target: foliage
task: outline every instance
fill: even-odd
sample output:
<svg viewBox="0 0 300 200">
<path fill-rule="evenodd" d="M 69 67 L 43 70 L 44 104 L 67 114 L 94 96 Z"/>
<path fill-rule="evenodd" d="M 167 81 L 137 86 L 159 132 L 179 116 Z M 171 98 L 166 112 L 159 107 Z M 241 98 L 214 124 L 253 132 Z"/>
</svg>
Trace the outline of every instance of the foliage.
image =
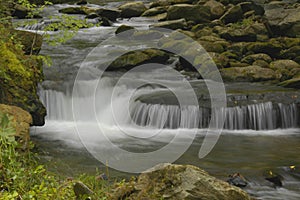
<svg viewBox="0 0 300 200">
<path fill-rule="evenodd" d="M 75 179 L 62 179 L 48 172 L 43 165 L 39 165 L 36 161 L 36 155 L 29 151 L 24 152 L 18 149 L 18 144 L 16 141 L 14 136 L 15 132 L 12 122 L 12 117 L 0 112 L 0 192 L 0 199 L 8 200 L 13 199 L 21 199 L 26 200 L 37 199 L 41 200 L 48 199 L 75 199 L 75 195 L 73 191 L 73 185 L 78 181 Z M 82 175 L 77 179 L 83 182 L 95 192 L 92 197 L 94 199 L 108 199 L 111 188 L 107 182 L 97 179 L 93 176 Z"/>
</svg>

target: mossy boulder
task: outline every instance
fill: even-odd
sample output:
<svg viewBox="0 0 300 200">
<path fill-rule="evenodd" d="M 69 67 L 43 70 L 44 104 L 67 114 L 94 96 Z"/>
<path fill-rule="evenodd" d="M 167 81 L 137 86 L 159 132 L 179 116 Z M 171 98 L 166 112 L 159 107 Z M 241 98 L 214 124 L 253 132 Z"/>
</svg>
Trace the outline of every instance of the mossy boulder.
<svg viewBox="0 0 300 200">
<path fill-rule="evenodd" d="M 206 6 L 197 5 L 183 4 L 175 4 L 177 5 L 170 6 L 167 11 L 167 19 L 170 20 L 175 20 L 183 18 L 187 21 L 192 21 L 196 23 L 205 23 L 209 22 L 211 17 L 210 8 Z"/>
<path fill-rule="evenodd" d="M 242 9 L 240 5 L 236 5 L 232 7 L 225 12 L 225 13 L 220 19 L 224 24 L 233 23 L 240 21 L 243 17 L 243 13 Z"/>
<path fill-rule="evenodd" d="M 282 49 L 282 44 L 277 41 L 276 41 L 272 40 L 274 41 L 262 42 L 254 42 L 247 45 L 247 50 L 254 53 L 263 53 L 267 54 L 273 58 L 277 58 L 278 57 L 280 52 Z"/>
<path fill-rule="evenodd" d="M 203 5 L 208 7 L 210 8 L 211 18 L 213 19 L 217 19 L 221 17 L 225 12 L 226 10 L 225 6 L 221 3 L 215 0 L 210 0 L 208 1 Z"/>
<path fill-rule="evenodd" d="M 161 7 L 157 7 L 146 10 L 142 15 L 142 16 L 146 17 L 153 16 L 164 13 L 167 11 L 167 8 L 163 6 L 159 6 Z"/>
<path fill-rule="evenodd" d="M 17 140 L 17 141 L 21 143 L 24 147 L 28 147 L 30 138 L 29 130 L 30 126 L 32 123 L 32 118 L 30 114 L 26 111 L 16 106 L 11 106 L 3 104 L 0 104 L 0 117 L 3 117 L 3 115 L 6 115 L 15 131 L 14 137 L 15 136 Z M 0 127 L 3 128 L 5 127 Z"/>
<path fill-rule="evenodd" d="M 86 7 L 82 6 L 78 7 L 69 7 L 63 8 L 59 10 L 60 13 L 69 14 L 80 14 L 85 15 L 90 14 L 87 11 Z"/>
<path fill-rule="evenodd" d="M 241 61 L 245 63 L 250 64 L 250 65 L 254 63 L 255 61 L 262 60 L 268 63 L 269 63 L 273 60 L 272 59 L 269 55 L 262 53 L 258 53 L 260 54 L 252 54 L 244 57 Z"/>
<path fill-rule="evenodd" d="M 270 63 L 270 68 L 277 72 L 281 74 L 281 76 L 280 80 L 283 81 L 290 79 L 297 74 L 300 74 L 300 65 L 294 61 L 292 60 L 277 60 Z"/>
<path fill-rule="evenodd" d="M 127 53 L 121 56 L 112 62 L 107 69 L 110 70 L 128 70 L 140 65 L 148 63 L 158 63 L 165 64 L 166 62 L 169 58 L 169 54 L 163 51 L 156 49 L 146 49 L 144 50 L 139 50 Z"/>
<path fill-rule="evenodd" d="M 229 27 L 230 28 L 225 28 L 219 32 L 220 36 L 225 39 L 234 42 L 255 42 L 257 39 L 257 34 L 249 25 L 248 27 L 242 28 L 235 28 Z"/>
<path fill-rule="evenodd" d="M 32 54 L 36 55 L 40 52 L 43 40 L 43 39 L 42 35 L 39 34 L 26 31 L 19 30 L 15 30 L 14 33 L 15 35 L 16 33 L 16 38 L 21 42 L 23 46 L 23 50 L 27 56 L 28 55 Z"/>
<path fill-rule="evenodd" d="M 249 200 L 251 199 L 249 195 L 238 187 L 232 186 L 225 182 L 217 179 L 198 167 L 187 165 L 161 164 L 141 174 L 138 178 L 136 182 L 130 182 L 121 186 L 115 191 L 113 199 L 134 199 L 166 199 L 175 200 L 179 199 L 184 200 L 192 199 L 211 200 L 215 200 L 219 199 L 226 200 Z"/>
<path fill-rule="evenodd" d="M 238 4 L 241 8 L 244 14 L 245 13 L 246 13 L 250 11 L 253 11 L 253 14 L 262 16 L 263 14 L 264 16 L 265 11 L 263 6 L 257 4 L 253 1 L 245 1 L 247 2 L 242 2 Z"/>
<path fill-rule="evenodd" d="M 295 88 L 300 89 L 300 77 L 296 77 L 298 78 L 293 78 L 279 83 L 280 86 L 291 88 Z"/>
<path fill-rule="evenodd" d="M 115 34 L 119 34 L 126 31 L 132 30 L 133 33 L 134 27 L 126 25 L 122 25 L 120 26 L 116 29 Z"/>
<path fill-rule="evenodd" d="M 223 69 L 220 70 L 222 77 L 224 81 L 233 81 L 237 82 L 241 81 L 252 82 L 275 80 L 279 77 L 277 73 L 271 69 L 265 68 L 263 68 L 259 66 L 255 66 L 251 65 L 253 66 L 243 67 L 234 67 Z"/>
<path fill-rule="evenodd" d="M 151 25 L 151 27 L 162 28 L 173 29 L 171 30 L 184 29 L 186 26 L 187 28 L 187 23 L 185 19 L 179 19 L 175 20 L 169 20 L 161 22 L 156 23 Z"/>
<path fill-rule="evenodd" d="M 281 58 L 286 59 L 290 59 L 294 60 L 296 57 L 300 55 L 300 46 L 294 46 L 288 49 L 285 49 L 281 50 L 280 55 Z"/>
<path fill-rule="evenodd" d="M 116 21 L 116 19 L 120 17 L 121 13 L 121 11 L 116 9 L 115 9 L 102 8 L 98 9 L 94 12 L 97 13 L 98 16 L 106 18 L 111 21 Z"/>
<path fill-rule="evenodd" d="M 143 2 L 138 2 L 138 1 L 136 2 L 129 2 L 124 4 L 119 7 L 119 10 L 121 10 L 121 12 L 120 16 L 124 18 L 138 17 L 142 15 L 146 10 L 147 9 Z"/>
</svg>

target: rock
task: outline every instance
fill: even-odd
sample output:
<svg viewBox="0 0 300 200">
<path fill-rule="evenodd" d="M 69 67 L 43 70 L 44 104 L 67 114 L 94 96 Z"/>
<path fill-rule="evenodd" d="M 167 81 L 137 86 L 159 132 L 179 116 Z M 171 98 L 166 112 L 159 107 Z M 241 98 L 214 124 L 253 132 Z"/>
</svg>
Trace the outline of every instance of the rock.
<svg viewBox="0 0 300 200">
<path fill-rule="evenodd" d="M 251 27 L 248 27 L 244 28 L 227 28 L 223 30 L 223 31 L 219 33 L 221 37 L 227 40 L 235 42 L 255 42 L 257 39 L 257 34 Z"/>
<path fill-rule="evenodd" d="M 279 73 L 282 75 L 280 79 L 282 81 L 284 81 L 292 78 L 292 77 L 300 72 L 300 65 L 294 61 L 290 60 L 277 60 L 270 63 L 270 68 Z"/>
<path fill-rule="evenodd" d="M 232 43 L 227 49 L 228 51 L 233 53 L 239 56 L 240 57 L 241 57 L 246 54 L 247 51 L 248 53 L 247 47 L 250 43 L 251 44 L 253 43 L 241 42 L 235 42 L 237 43 Z"/>
<path fill-rule="evenodd" d="M 120 17 L 121 13 L 121 11 L 116 9 L 101 8 L 96 10 L 97 15 L 102 16 L 100 17 L 104 17 L 110 20 L 111 21 L 116 21 L 116 19 Z"/>
<path fill-rule="evenodd" d="M 151 2 L 149 7 L 151 8 L 163 6 L 168 6 L 176 4 L 192 4 L 198 0 L 157 0 L 153 2 Z"/>
<path fill-rule="evenodd" d="M 40 101 L 37 92 L 37 84 L 43 80 L 42 66 L 42 62 L 33 56 L 24 55 L 22 51 L 18 51 L 10 46 L 6 46 L 5 44 L 0 44 L 0 57 L 7 59 L 0 59 L 0 72 L 1 80 L 6 84 L 0 84 L 0 103 L 5 104 L 12 105 L 20 107 L 30 113 L 32 117 L 33 121 L 32 125 L 44 125 L 44 118 L 46 114 L 46 110 Z M 15 35 L 14 31 L 11 31 L 11 35 Z"/>
<path fill-rule="evenodd" d="M 119 9 L 121 10 L 121 14 L 120 16 L 124 18 L 138 17 L 142 15 L 146 10 L 147 9 L 144 4 L 143 2 L 129 2 L 120 6 Z"/>
<path fill-rule="evenodd" d="M 153 16 L 164 13 L 167 11 L 166 7 L 160 6 L 162 7 L 157 7 L 146 10 L 146 11 L 141 15 L 146 17 Z"/>
<path fill-rule="evenodd" d="M 269 63 L 273 60 L 272 59 L 269 55 L 262 53 L 258 53 L 260 54 L 252 54 L 245 57 L 240 61 L 246 63 L 247 63 L 251 65 L 253 63 L 258 60 L 262 60 L 268 63 Z"/>
<path fill-rule="evenodd" d="M 215 52 L 220 53 L 224 52 L 224 48 L 226 45 L 226 41 L 223 40 L 223 39 L 213 36 L 203 36 L 197 40 L 203 47 L 206 51 L 211 52 Z"/>
<path fill-rule="evenodd" d="M 218 2 L 215 0 L 210 0 L 208 1 L 203 5 L 208 7 L 210 8 L 210 12 L 212 17 L 212 19 L 217 19 L 221 17 L 225 12 L 225 7 L 222 3 Z"/>
<path fill-rule="evenodd" d="M 120 26 L 116 29 L 115 34 L 118 34 L 126 31 L 133 30 L 134 30 L 134 27 L 129 26 L 125 25 L 122 25 Z"/>
<path fill-rule="evenodd" d="M 36 14 L 32 15 L 34 16 L 29 16 L 30 14 L 30 10 L 24 6 L 19 4 L 15 4 L 14 9 L 13 7 L 12 15 L 13 17 L 17 17 L 18 19 L 33 18 L 43 18 L 40 15 Z"/>
<path fill-rule="evenodd" d="M 235 6 L 234 6 L 227 10 L 225 13 L 220 19 L 224 24 L 233 23 L 240 21 L 243 17 L 243 12 L 241 6 L 237 5 Z"/>
<path fill-rule="evenodd" d="M 259 66 L 247 66 L 249 67 L 244 67 L 240 68 L 234 67 L 229 68 L 221 69 L 221 74 L 224 81 L 233 81 L 240 82 L 238 81 L 255 82 L 262 81 L 275 80 L 278 78 L 278 74 L 275 73 L 272 69 L 264 68 L 263 68 Z"/>
<path fill-rule="evenodd" d="M 264 15 L 265 11 L 263 7 L 259 5 L 258 6 L 255 2 L 251 1 L 249 2 L 243 2 L 238 4 L 241 8 L 244 14 L 245 13 L 246 13 L 250 11 L 253 11 L 253 14 L 256 15 L 260 15 L 260 16 Z"/>
<path fill-rule="evenodd" d="M 299 54 L 300 56 L 300 46 L 294 46 L 288 49 L 282 50 L 280 53 L 280 57 L 284 59 L 292 59 L 292 60 L 296 58 Z"/>
<path fill-rule="evenodd" d="M 299 36 L 300 30 L 300 6 L 299 6 L 295 8 L 289 8 L 285 6 L 282 6 L 271 9 L 266 10 L 265 17 L 269 24 L 272 31 L 275 35 L 284 36 L 294 37 Z"/>
<path fill-rule="evenodd" d="M 196 23 L 206 23 L 210 21 L 211 16 L 210 12 L 210 8 L 205 6 L 198 5 L 180 4 L 175 4 L 177 5 L 170 6 L 167 11 L 167 19 L 170 20 L 175 20 L 184 18 L 187 21 L 192 21 Z"/>
<path fill-rule="evenodd" d="M 220 69 L 224 68 L 229 67 L 229 61 L 228 57 L 225 56 L 225 55 L 213 52 L 209 52 L 209 54 L 218 68 L 219 69 Z"/>
<path fill-rule="evenodd" d="M 168 59 L 169 59 L 169 55 L 165 52 L 157 49 L 146 49 L 144 50 L 139 50 L 127 53 L 121 56 L 112 62 L 107 69 L 110 70 L 126 70 L 134 68 L 134 67 L 142 64 L 151 63 L 158 63 L 165 64 Z"/>
<path fill-rule="evenodd" d="M 278 56 L 282 48 L 282 46 L 279 42 L 275 42 L 269 41 L 267 42 L 257 42 L 251 43 L 246 47 L 248 51 L 250 51 L 254 53 L 263 53 L 267 54 L 273 58 L 279 57 Z"/>
<path fill-rule="evenodd" d="M 99 21 L 101 21 L 101 26 L 112 26 L 113 24 L 113 22 L 108 19 L 104 17 L 100 17 Z"/>
<path fill-rule="evenodd" d="M 170 20 L 157 23 L 151 25 L 150 27 L 163 28 L 171 29 L 174 30 L 179 29 L 183 29 L 188 26 L 187 25 L 187 24 L 185 19 L 180 19 L 176 20 Z"/>
<path fill-rule="evenodd" d="M 86 19 L 94 19 L 98 17 L 99 17 L 99 15 L 93 12 L 93 13 L 88 14 L 86 17 Z"/>
<path fill-rule="evenodd" d="M 291 88 L 295 88 L 300 89 L 300 77 L 296 78 L 293 78 L 279 83 L 280 86 Z"/>
<path fill-rule="evenodd" d="M 265 179 L 273 183 L 275 187 L 281 187 L 283 186 L 282 182 L 283 178 L 282 176 L 277 174 L 272 174 L 274 173 L 270 172 L 271 173 L 268 178 L 267 176 Z"/>
<path fill-rule="evenodd" d="M 30 55 L 31 54 L 36 55 L 40 52 L 43 40 L 43 39 L 42 35 L 35 33 L 27 31 L 17 30 L 13 31 L 15 32 L 16 36 L 23 46 L 23 49 L 26 55 Z"/>
<path fill-rule="evenodd" d="M 249 200 L 251 199 L 249 195 L 238 187 L 232 186 L 225 182 L 217 179 L 211 176 L 203 170 L 197 167 L 189 165 L 161 164 L 141 174 L 136 182 L 131 182 L 119 187 L 115 192 L 112 199 L 132 199 L 167 199 L 174 200 L 178 199 L 185 200 L 191 199 L 212 200 L 222 199 L 223 200 Z"/>
<path fill-rule="evenodd" d="M 80 1 L 75 4 L 77 5 L 86 5 L 88 3 L 87 0 L 80 0 Z"/>
<path fill-rule="evenodd" d="M 265 68 L 269 68 L 269 63 L 263 60 L 257 60 L 253 62 L 252 65 L 260 66 L 261 67 Z"/>
<path fill-rule="evenodd" d="M 150 30 L 138 30 L 134 31 L 133 36 L 134 39 L 141 40 L 154 40 L 162 38 L 164 36 L 162 32 L 154 30 L 148 29 Z"/>
<path fill-rule="evenodd" d="M 89 14 L 85 11 L 87 10 L 83 8 L 85 7 L 69 7 L 65 8 L 59 10 L 60 13 L 69 14 L 79 14 L 85 15 Z"/>
<path fill-rule="evenodd" d="M 20 108 L 15 106 L 11 106 L 2 104 L 0 104 L 0 114 L 4 114 L 9 116 L 7 117 L 12 117 L 12 119 L 10 120 L 15 130 L 15 135 L 18 141 L 19 142 L 25 146 L 23 147 L 29 147 L 26 145 L 29 145 L 30 136 L 29 132 L 30 124 L 32 124 L 32 118 L 30 114 L 26 111 Z"/>
<path fill-rule="evenodd" d="M 246 180 L 243 176 L 238 173 L 236 173 L 229 176 L 230 178 L 226 181 L 230 184 L 235 186 L 240 187 L 242 188 L 247 186 L 248 184 Z"/>
<path fill-rule="evenodd" d="M 82 199 L 82 197 L 87 198 L 87 196 L 92 195 L 93 193 L 93 191 L 87 186 L 81 182 L 77 181 L 74 186 L 73 188 L 75 195 L 77 199 Z"/>
<path fill-rule="evenodd" d="M 232 58 L 229 62 L 229 66 L 235 68 L 233 67 L 238 67 L 238 68 L 242 67 L 246 67 L 250 65 L 249 64 L 243 63 L 236 60 L 232 60 Z"/>
</svg>

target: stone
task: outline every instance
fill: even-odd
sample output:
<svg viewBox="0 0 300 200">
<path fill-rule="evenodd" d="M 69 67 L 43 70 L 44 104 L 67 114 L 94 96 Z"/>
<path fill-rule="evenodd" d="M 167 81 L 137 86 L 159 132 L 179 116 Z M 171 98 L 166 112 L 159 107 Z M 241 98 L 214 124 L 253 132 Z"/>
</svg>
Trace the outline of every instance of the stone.
<svg viewBox="0 0 300 200">
<path fill-rule="evenodd" d="M 94 19 L 99 17 L 100 16 L 96 13 L 94 12 L 89 14 L 84 18 L 89 19 Z"/>
<path fill-rule="evenodd" d="M 273 58 L 277 58 L 278 57 L 280 52 L 282 48 L 282 44 L 278 43 L 280 42 L 275 42 L 269 41 L 267 42 L 255 42 L 251 43 L 246 47 L 247 51 L 249 51 L 255 53 L 263 53 L 267 54 L 271 57 Z"/>
<path fill-rule="evenodd" d="M 15 130 L 15 136 L 20 144 L 25 145 L 22 147 L 28 147 L 30 138 L 29 130 L 30 126 L 32 123 L 32 118 L 30 114 L 26 111 L 21 108 L 15 106 L 11 106 L 3 104 L 0 104 L 0 113 L 3 114 L 7 115 L 8 117 L 12 117 L 12 119 L 10 120 Z"/>
<path fill-rule="evenodd" d="M 126 25 L 122 25 L 120 26 L 116 29 L 115 34 L 118 34 L 126 31 L 133 30 L 134 30 L 134 27 Z"/>
<path fill-rule="evenodd" d="M 173 29 L 171 30 L 181 29 L 185 29 L 183 28 L 187 27 L 187 23 L 185 19 L 180 19 L 176 20 L 170 20 L 156 23 L 151 25 L 150 27 L 162 28 Z"/>
<path fill-rule="evenodd" d="M 241 8 L 244 14 L 245 13 L 246 13 L 250 11 L 254 11 L 253 12 L 254 15 L 258 15 L 263 16 L 265 12 L 264 8 L 262 7 L 264 6 L 259 5 L 252 1 L 248 1 L 250 2 L 243 2 L 238 4 Z"/>
<path fill-rule="evenodd" d="M 85 7 L 66 7 L 68 8 L 63 8 L 59 10 L 60 13 L 69 14 L 79 14 L 86 15 L 88 14 L 84 8 Z"/>
<path fill-rule="evenodd" d="M 175 4 L 177 5 L 170 6 L 167 11 L 167 19 L 170 20 L 175 20 L 184 18 L 187 21 L 192 21 L 196 23 L 206 23 L 210 21 L 211 16 L 210 12 L 210 8 L 205 6 L 198 5 L 180 4 Z"/>
<path fill-rule="evenodd" d="M 80 1 L 75 4 L 77 5 L 84 5 L 88 4 L 87 0 L 80 0 Z"/>
<path fill-rule="evenodd" d="M 248 184 L 246 180 L 243 176 L 238 173 L 236 173 L 231 175 L 230 175 L 228 180 L 227 181 L 229 184 L 242 188 L 247 186 Z"/>
<path fill-rule="evenodd" d="M 119 8 L 121 11 L 120 17 L 126 18 L 137 17 L 141 16 L 146 10 L 147 9 L 143 2 L 138 2 L 138 1 L 136 2 L 129 2 L 122 5 Z"/>
<path fill-rule="evenodd" d="M 151 29 L 147 30 L 138 30 L 134 31 L 133 36 L 134 39 L 141 40 L 154 40 L 162 38 L 164 36 L 162 32 L 156 30 L 152 30 Z"/>
<path fill-rule="evenodd" d="M 262 60 L 268 63 L 269 63 L 273 60 L 272 59 L 269 55 L 262 53 L 258 53 L 260 54 L 252 54 L 244 57 L 241 61 L 242 62 L 247 63 L 251 65 L 253 63 L 258 60 Z"/>
<path fill-rule="evenodd" d="M 263 60 L 257 60 L 253 62 L 252 65 L 260 66 L 261 67 L 265 68 L 269 68 L 269 63 Z"/>
<path fill-rule="evenodd" d="M 299 36 L 300 30 L 300 6 L 299 6 L 295 8 L 289 8 L 285 6 L 279 6 L 281 7 L 276 7 L 273 9 L 267 9 L 265 13 L 265 17 L 274 35 L 284 36 L 295 37 Z"/>
<path fill-rule="evenodd" d="M 83 183 L 79 181 L 78 181 L 74 184 L 73 188 L 75 195 L 77 199 L 82 199 L 83 196 L 84 198 L 84 199 L 88 197 L 88 196 L 93 194 L 93 191 L 87 186 Z"/>
<path fill-rule="evenodd" d="M 235 42 L 255 42 L 257 39 L 257 35 L 255 31 L 249 27 L 245 27 L 247 28 L 227 28 L 223 30 L 223 31 L 219 33 L 221 37 L 227 40 Z"/>
<path fill-rule="evenodd" d="M 220 19 L 224 24 L 233 23 L 240 21 L 243 17 L 243 12 L 241 6 L 237 5 L 236 5 L 232 7 L 225 12 L 225 13 Z"/>
<path fill-rule="evenodd" d="M 164 13 L 167 11 L 167 8 L 162 6 L 161 7 L 157 7 L 146 10 L 142 15 L 142 16 L 146 17 L 153 16 Z"/>
<path fill-rule="evenodd" d="M 144 50 L 139 50 L 127 53 L 121 56 L 112 62 L 107 69 L 110 70 L 128 70 L 140 65 L 148 63 L 158 63 L 165 64 L 168 59 L 169 59 L 169 55 L 165 52 L 157 49 L 146 49 Z"/>
<path fill-rule="evenodd" d="M 298 56 L 300 55 L 300 46 L 294 46 L 288 49 L 281 50 L 280 55 L 281 58 L 285 59 L 289 59 L 293 60 L 294 59 Z"/>
<path fill-rule="evenodd" d="M 279 83 L 280 86 L 291 88 L 295 88 L 300 89 L 300 77 L 296 78 L 293 78 Z"/>
<path fill-rule="evenodd" d="M 269 67 L 278 73 L 281 74 L 280 80 L 283 81 L 293 78 L 293 76 L 294 76 L 300 72 L 300 65 L 294 61 L 290 60 L 278 60 L 271 62 Z"/>
<path fill-rule="evenodd" d="M 116 19 L 120 17 L 121 13 L 121 11 L 116 9 L 115 9 L 102 8 L 98 9 L 94 12 L 96 12 L 98 16 L 107 18 L 108 19 L 111 21 L 116 21 Z"/>
<path fill-rule="evenodd" d="M 197 167 L 189 165 L 160 164 L 142 173 L 135 182 L 130 182 L 119 187 L 115 192 L 112 199 L 124 199 L 125 197 L 130 200 L 137 199 L 162 199 L 178 200 L 176 199 L 185 200 L 195 199 L 208 200 L 216 200 L 220 199 L 225 200 L 250 200 L 251 198 L 248 194 L 239 188 L 231 185 L 210 175 L 203 170 Z"/>
<path fill-rule="evenodd" d="M 266 81 L 270 80 L 274 80 L 278 79 L 279 75 L 272 70 L 273 69 L 263 68 L 259 66 L 255 66 L 251 65 L 252 66 L 237 68 L 239 67 L 234 67 L 222 69 L 220 70 L 221 74 L 222 77 L 224 81 L 232 81 L 237 82 L 241 81 L 252 82 Z"/>
<path fill-rule="evenodd" d="M 29 54 L 36 55 L 40 52 L 43 40 L 43 36 L 37 33 L 27 31 L 17 30 L 13 31 L 15 32 L 16 36 L 22 44 L 23 46 L 23 51 L 24 51 L 26 55 L 31 55 Z"/>
<path fill-rule="evenodd" d="M 30 12 L 30 10 L 24 6 L 19 4 L 15 4 L 14 9 L 13 7 L 12 15 L 13 17 L 17 17 L 18 19 L 33 18 L 43 18 L 40 15 L 36 14 L 32 15 L 34 16 L 29 16 Z"/>
<path fill-rule="evenodd" d="M 212 18 L 213 19 L 217 19 L 221 17 L 225 12 L 225 6 L 221 3 L 215 0 L 210 0 L 208 1 L 203 5 L 209 7 L 210 9 L 211 14 Z"/>
</svg>

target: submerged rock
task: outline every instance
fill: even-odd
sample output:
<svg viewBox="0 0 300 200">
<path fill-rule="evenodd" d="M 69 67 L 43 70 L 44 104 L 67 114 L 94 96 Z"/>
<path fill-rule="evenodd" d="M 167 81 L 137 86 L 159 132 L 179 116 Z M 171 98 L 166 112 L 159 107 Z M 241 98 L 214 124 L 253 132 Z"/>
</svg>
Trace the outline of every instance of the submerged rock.
<svg viewBox="0 0 300 200">
<path fill-rule="evenodd" d="M 133 30 L 134 30 L 134 27 L 126 25 L 123 25 L 119 26 L 115 32 L 115 34 L 119 34 L 126 31 Z"/>
<path fill-rule="evenodd" d="M 161 164 L 141 174 L 136 182 L 132 182 L 119 187 L 115 192 L 113 199 L 162 199 L 160 198 L 174 200 L 180 199 L 183 200 L 193 199 L 210 200 L 250 200 L 251 198 L 248 194 L 239 188 L 217 179 L 211 176 L 203 170 L 197 167 L 189 165 Z"/>
<path fill-rule="evenodd" d="M 248 184 L 246 180 L 243 176 L 238 173 L 236 173 L 229 176 L 230 178 L 226 181 L 230 184 L 238 187 L 246 187 Z"/>
</svg>

